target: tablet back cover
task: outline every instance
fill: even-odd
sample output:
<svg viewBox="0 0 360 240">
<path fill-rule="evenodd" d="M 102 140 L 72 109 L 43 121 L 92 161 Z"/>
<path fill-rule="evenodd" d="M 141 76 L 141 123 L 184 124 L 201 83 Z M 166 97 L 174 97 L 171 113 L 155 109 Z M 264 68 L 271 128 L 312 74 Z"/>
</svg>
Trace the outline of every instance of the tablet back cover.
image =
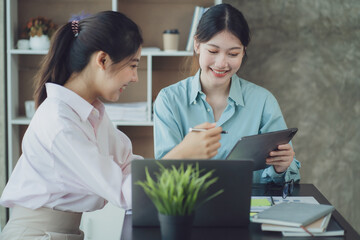
<svg viewBox="0 0 360 240">
<path fill-rule="evenodd" d="M 296 133 L 298 129 L 296 128 L 290 128 L 288 129 L 261 134 L 243 137 L 236 144 L 232 150 L 226 158 L 227 160 L 231 160 L 254 159 L 254 171 L 257 170 L 263 169 L 269 166 L 265 162 L 270 152 L 276 149 L 278 145 L 287 144 L 293 137 Z"/>
</svg>

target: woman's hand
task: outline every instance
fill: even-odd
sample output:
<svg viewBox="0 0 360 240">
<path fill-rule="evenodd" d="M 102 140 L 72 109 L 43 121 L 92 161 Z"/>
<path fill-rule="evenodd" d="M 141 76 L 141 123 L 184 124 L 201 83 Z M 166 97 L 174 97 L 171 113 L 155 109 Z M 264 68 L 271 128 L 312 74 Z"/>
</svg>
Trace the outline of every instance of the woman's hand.
<svg viewBox="0 0 360 240">
<path fill-rule="evenodd" d="M 214 157 L 218 153 L 218 149 L 221 145 L 220 143 L 222 127 L 216 127 L 216 123 L 204 123 L 199 125 L 195 126 L 195 128 L 203 129 L 207 129 L 206 131 L 198 132 L 189 132 L 185 137 L 182 142 L 172 149 L 169 153 L 164 156 L 164 159 L 208 159 Z"/>
<path fill-rule="evenodd" d="M 281 173 L 287 170 L 293 160 L 295 153 L 290 144 L 284 144 L 278 146 L 278 150 L 277 150 L 270 152 L 269 156 L 266 160 L 266 164 L 271 165 L 273 165 L 274 168 L 277 173 Z"/>
</svg>

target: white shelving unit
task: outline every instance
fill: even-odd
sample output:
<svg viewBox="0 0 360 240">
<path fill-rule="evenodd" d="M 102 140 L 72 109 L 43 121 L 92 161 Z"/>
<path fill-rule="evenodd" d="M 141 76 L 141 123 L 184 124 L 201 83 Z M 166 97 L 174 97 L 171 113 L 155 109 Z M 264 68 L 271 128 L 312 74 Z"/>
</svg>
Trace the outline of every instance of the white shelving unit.
<svg viewBox="0 0 360 240">
<path fill-rule="evenodd" d="M 23 68 L 27 71 L 29 67 L 22 65 L 24 60 L 29 61 L 29 59 L 38 59 L 47 54 L 47 51 L 24 50 L 16 49 L 16 43 L 18 39 L 18 31 L 22 26 L 25 19 L 39 15 L 45 15 L 50 18 L 57 18 L 59 22 L 54 21 L 59 24 L 66 22 L 63 16 L 69 12 L 80 12 L 90 8 L 96 12 L 106 10 L 122 11 L 137 23 L 144 30 L 143 34 L 145 42 L 154 35 L 154 28 L 162 28 L 169 23 L 152 24 L 144 20 L 145 16 L 152 19 L 153 16 L 164 17 L 163 14 L 154 15 L 148 8 L 150 6 L 156 10 L 167 14 L 169 21 L 176 26 L 179 25 L 182 30 L 182 47 L 186 44 L 187 37 L 190 26 L 193 10 L 195 5 L 208 5 L 222 3 L 218 0 L 153 0 L 155 1 L 141 0 L 132 1 L 124 0 L 96 0 L 92 1 L 80 0 L 75 1 L 69 0 L 35 0 L 31 1 L 25 0 L 6 0 L 6 21 L 7 27 L 6 34 L 7 48 L 6 52 L 7 64 L 7 107 L 8 111 L 7 120 L 8 136 L 7 134 L 8 152 L 8 174 L 11 174 L 20 154 L 22 136 L 31 119 L 25 117 L 22 110 L 24 103 L 23 88 L 28 88 L 32 83 L 32 79 L 26 77 L 26 86 L 20 84 L 24 84 Z M 169 52 L 159 51 L 143 51 L 141 63 L 146 61 L 146 74 L 142 77 L 146 78 L 146 99 L 148 110 L 147 121 L 143 122 L 133 122 L 113 121 L 114 125 L 127 128 L 136 127 L 141 129 L 137 131 L 140 133 L 144 130 L 140 127 L 152 127 L 152 103 L 156 93 L 163 85 L 157 86 L 157 90 L 154 92 L 153 78 L 155 70 L 157 74 L 156 81 L 164 84 L 162 79 L 158 79 L 159 72 L 168 71 L 166 67 L 154 65 L 164 62 L 163 58 L 179 58 L 192 56 L 192 52 L 182 51 Z M 82 220 L 85 222 L 84 230 L 87 234 L 85 239 L 94 239 L 90 236 L 96 236 L 93 229 L 87 230 L 89 223 L 98 221 L 91 216 L 109 220 L 109 215 L 105 210 L 89 216 Z M 143 147 L 147 146 L 153 148 L 149 142 L 152 135 L 146 139 L 138 136 L 136 131 L 136 136 L 132 139 L 133 145 L 137 144 Z M 148 45 L 153 46 L 153 45 L 162 46 L 159 41 L 154 43 L 151 38 Z M 179 17 L 179 11 L 183 11 L 185 17 Z M 116 212 L 114 222 L 118 221 L 117 216 L 122 215 Z M 155 31 L 160 35 L 164 29 L 158 29 L 161 31 Z M 164 9 L 157 9 L 161 5 L 165 5 Z M 174 74 L 179 69 L 172 69 Z M 139 7 L 141 12 L 145 14 L 138 14 Z M 177 21 L 173 15 L 173 13 L 178 17 Z M 175 11 L 169 14 L 169 9 Z M 24 89 L 28 91 L 32 92 L 32 89 Z M 151 25 L 149 26 L 141 26 L 145 24 Z M 102 220 L 99 222 L 106 222 Z"/>
<path fill-rule="evenodd" d="M 152 96 L 152 73 L 151 69 L 153 68 L 152 63 L 153 57 L 160 57 L 158 56 L 164 57 L 169 56 L 167 57 L 181 56 L 179 57 L 188 56 L 192 56 L 193 52 L 183 51 L 170 52 L 164 51 L 156 51 L 150 52 L 147 51 L 140 56 L 147 57 L 147 86 L 149 86 L 147 89 L 147 97 L 148 109 L 151 109 L 152 101 L 151 102 Z M 137 122 L 117 121 L 113 121 L 114 125 L 119 126 L 152 126 L 153 124 L 152 120 L 151 111 L 148 111 L 148 121 L 144 122 Z M 10 55 L 14 56 L 15 55 L 46 55 L 48 51 L 46 50 L 28 50 L 10 49 Z M 10 119 L 12 125 L 27 125 L 30 123 L 31 119 L 24 116 L 17 116 Z"/>
<path fill-rule="evenodd" d="M 16 43 L 18 39 L 18 31 L 23 26 L 24 19 L 29 12 L 34 12 L 37 7 L 44 7 L 43 11 L 48 18 L 59 18 L 67 12 L 57 8 L 61 7 L 67 10 L 71 9 L 72 12 L 78 12 L 68 6 L 70 1 L 79 12 L 85 8 L 89 8 L 89 5 L 93 4 L 92 8 L 103 8 L 96 11 L 108 10 L 112 10 L 124 12 L 138 24 L 142 30 L 147 30 L 143 32 L 145 42 L 148 35 L 151 37 L 155 34 L 147 32 L 149 31 L 147 27 L 142 25 L 142 15 L 137 13 L 139 4 L 143 6 L 143 10 L 148 15 L 147 7 L 153 4 L 162 4 L 167 6 L 166 10 L 174 6 L 174 14 L 179 14 L 179 10 L 186 12 L 187 20 L 181 19 L 173 24 L 179 24 L 182 29 L 183 38 L 182 41 L 185 46 L 184 39 L 185 37 L 187 41 L 188 30 L 190 26 L 193 11 L 195 5 L 209 5 L 221 3 L 221 1 L 215 0 L 200 0 L 196 1 L 186 0 L 157 0 L 152 2 L 145 0 L 134 1 L 126 0 L 111 0 L 103 1 L 101 0 L 88 2 L 84 0 L 79 0 L 74 2 L 69 0 L 61 1 L 52 0 L 48 1 L 42 0 L 35 0 L 30 2 L 26 0 L 6 0 L 7 44 L 7 80 L 8 136 L 8 173 L 10 175 L 20 155 L 20 143 L 24 132 L 31 119 L 25 117 L 25 115 L 22 110 L 24 103 L 21 94 L 20 88 L 25 88 L 21 84 L 20 80 L 21 76 L 20 71 L 22 70 L 20 64 L 24 58 L 40 58 L 48 53 L 46 51 L 24 50 L 16 49 Z M 163 51 L 143 51 L 142 58 L 146 59 L 146 100 L 148 108 L 147 122 L 131 122 L 113 121 L 114 125 L 119 126 L 136 126 L 149 127 L 153 126 L 152 117 L 152 103 L 155 97 L 153 85 L 154 65 L 154 59 L 172 57 L 185 57 L 192 56 L 192 52 L 182 51 L 169 52 Z M 163 27 L 156 24 L 150 25 L 154 29 Z M 27 79 L 28 85 L 32 85 L 32 79 Z M 159 36 L 164 29 L 160 29 Z M 42 13 L 41 9 L 35 11 Z M 17 8 L 23 8 L 22 12 Z M 186 8 L 177 9 L 181 6 Z M 160 67 L 157 71 L 162 71 Z M 37 6 L 33 7 L 34 2 Z M 62 24 L 60 21 L 56 23 Z"/>
<path fill-rule="evenodd" d="M 20 147 L 21 139 L 20 126 L 27 126 L 30 122 L 32 120 L 19 113 L 20 105 L 25 103 L 19 101 L 19 59 L 23 56 L 42 55 L 46 55 L 48 51 L 30 50 L 24 50 L 16 49 L 16 45 L 18 32 L 21 27 L 18 23 L 18 9 L 19 3 L 25 1 L 15 0 L 6 0 L 6 15 L 7 29 L 6 33 L 7 39 L 7 91 L 7 102 L 8 114 L 7 118 L 8 126 L 8 171 L 9 177 L 20 155 Z M 115 11 L 117 4 L 116 0 L 109 1 L 109 5 Z"/>
</svg>

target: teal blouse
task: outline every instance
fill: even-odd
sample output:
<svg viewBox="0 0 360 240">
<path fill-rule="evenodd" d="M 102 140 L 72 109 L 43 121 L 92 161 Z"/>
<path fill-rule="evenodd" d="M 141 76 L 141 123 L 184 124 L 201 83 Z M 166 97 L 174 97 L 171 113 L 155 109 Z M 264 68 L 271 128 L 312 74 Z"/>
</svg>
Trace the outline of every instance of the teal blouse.
<svg viewBox="0 0 360 240">
<path fill-rule="evenodd" d="M 232 77 L 227 106 L 216 124 L 228 132 L 228 134 L 222 134 L 220 141 L 221 145 L 217 155 L 212 159 L 225 159 L 238 140 L 244 136 L 257 134 L 286 129 L 287 127 L 278 103 L 274 96 L 267 90 L 250 82 L 240 78 L 236 74 Z M 198 71 L 196 75 L 183 80 L 177 83 L 162 89 L 158 95 L 154 104 L 154 136 L 155 158 L 160 159 L 178 144 L 179 144 L 188 132 L 190 128 L 195 126 L 204 122 L 215 122 L 214 116 L 212 108 L 206 101 L 206 96 L 202 91 L 199 77 L 200 71 Z M 269 182 L 282 183 L 291 179 L 295 181 L 300 180 L 300 176 L 299 169 L 302 164 L 294 158 L 288 169 L 283 173 L 277 174 L 272 166 L 265 169 L 253 172 L 253 183 L 265 183 Z"/>
</svg>

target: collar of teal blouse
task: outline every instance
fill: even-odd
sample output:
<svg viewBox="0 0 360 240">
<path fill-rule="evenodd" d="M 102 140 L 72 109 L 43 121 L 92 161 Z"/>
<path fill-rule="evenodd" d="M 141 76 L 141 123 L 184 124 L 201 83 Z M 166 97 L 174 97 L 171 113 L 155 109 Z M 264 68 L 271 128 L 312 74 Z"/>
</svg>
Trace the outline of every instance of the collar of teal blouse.
<svg viewBox="0 0 360 240">
<path fill-rule="evenodd" d="M 243 94 L 242 93 L 241 80 L 235 73 L 232 77 L 232 78 L 229 95 L 229 99 L 233 101 L 236 105 L 244 106 Z M 199 69 L 191 81 L 190 86 L 191 90 L 190 88 L 189 102 L 192 103 L 195 101 L 198 96 L 199 95 L 204 94 L 202 91 L 200 81 L 200 69 Z"/>
</svg>

